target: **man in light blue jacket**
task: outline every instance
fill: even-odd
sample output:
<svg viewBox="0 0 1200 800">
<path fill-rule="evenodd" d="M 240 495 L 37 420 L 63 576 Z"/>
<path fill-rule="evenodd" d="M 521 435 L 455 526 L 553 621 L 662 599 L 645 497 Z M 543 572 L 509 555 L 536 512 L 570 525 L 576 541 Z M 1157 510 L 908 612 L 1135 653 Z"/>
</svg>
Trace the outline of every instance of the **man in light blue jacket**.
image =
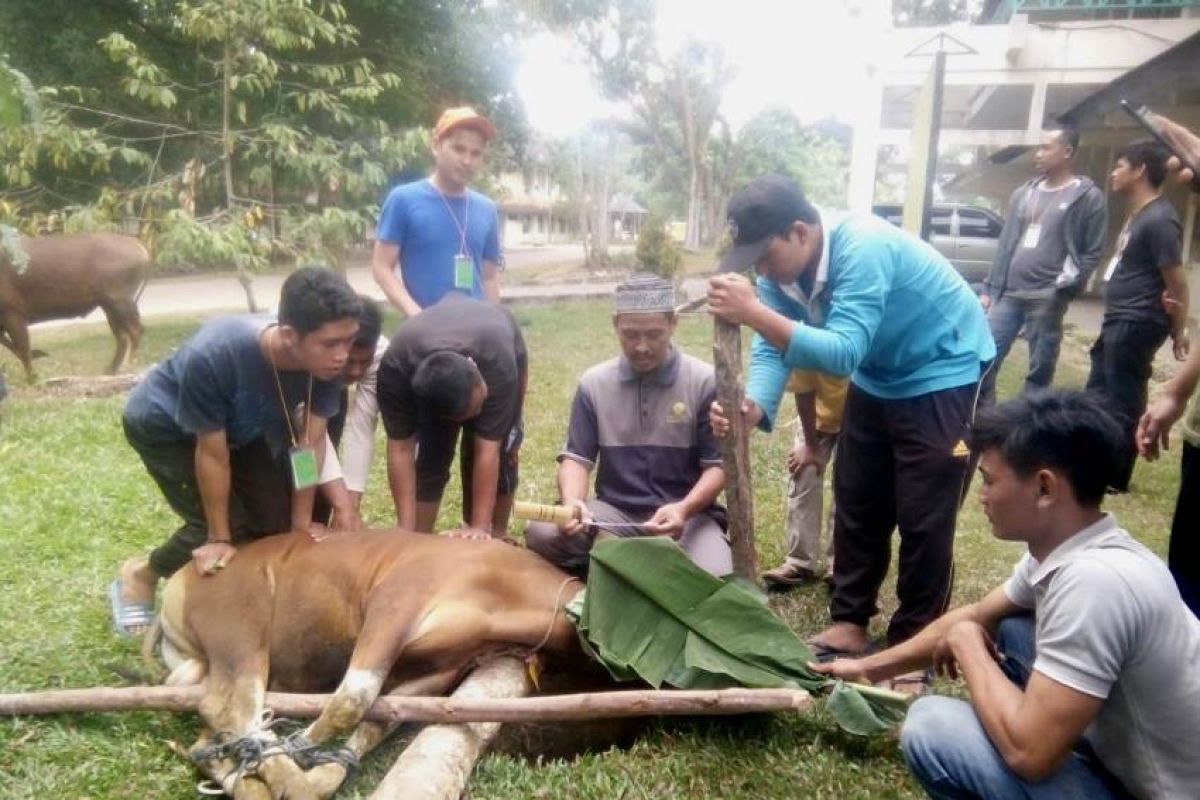
<svg viewBox="0 0 1200 800">
<path fill-rule="evenodd" d="M 831 626 L 811 640 L 825 654 L 862 653 L 868 648 L 867 629 L 889 561 L 891 533 L 898 525 L 901 536 L 897 610 L 888 627 L 888 644 L 905 641 L 943 613 L 949 598 L 955 521 L 970 461 L 967 440 L 981 376 L 996 352 L 980 303 L 952 266 L 929 245 L 875 217 L 855 214 L 838 220 L 815 209 L 791 179 L 769 174 L 755 180 L 730 199 L 728 214 L 733 245 L 721 260 L 722 273 L 757 269 L 757 289 L 741 274 L 719 274 L 710 282 L 709 303 L 713 313 L 727 322 L 747 324 L 755 330 L 744 412 L 748 424 L 770 431 L 791 369 L 807 369 L 851 378 L 833 490 L 837 501 Z M 718 435 L 729 429 L 724 410 L 713 406 L 713 428 Z"/>
</svg>

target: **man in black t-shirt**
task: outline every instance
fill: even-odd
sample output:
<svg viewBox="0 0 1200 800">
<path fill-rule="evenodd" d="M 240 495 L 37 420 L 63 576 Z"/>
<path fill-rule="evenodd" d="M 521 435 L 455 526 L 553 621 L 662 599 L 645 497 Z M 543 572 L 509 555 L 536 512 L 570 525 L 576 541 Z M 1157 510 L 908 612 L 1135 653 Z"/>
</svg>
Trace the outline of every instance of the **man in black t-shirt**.
<svg viewBox="0 0 1200 800">
<path fill-rule="evenodd" d="M 1129 453 L 1115 489 L 1127 492 L 1136 457 L 1134 431 L 1146 405 L 1148 384 L 1154 355 L 1170 334 L 1176 359 L 1185 360 L 1189 346 L 1185 328 L 1188 293 L 1181 252 L 1181 223 L 1172 205 L 1159 193 L 1166 174 L 1167 150 L 1151 140 L 1138 140 L 1121 148 L 1110 176 L 1113 193 L 1124 198 L 1127 211 L 1114 254 L 1105 271 L 1105 311 L 1100 335 L 1091 349 L 1091 368 L 1086 389 L 1105 395 L 1110 410 L 1126 431 Z"/>
<path fill-rule="evenodd" d="M 405 323 L 394 336 L 379 366 L 377 385 L 378 404 L 388 437 L 387 454 L 389 480 L 400 527 L 430 533 L 436 520 L 459 433 L 462 427 L 463 535 L 480 538 L 504 536 L 517 479 L 517 454 L 520 444 L 520 421 L 527 376 L 527 354 L 523 338 L 513 316 L 505 309 L 452 292 Z"/>
</svg>

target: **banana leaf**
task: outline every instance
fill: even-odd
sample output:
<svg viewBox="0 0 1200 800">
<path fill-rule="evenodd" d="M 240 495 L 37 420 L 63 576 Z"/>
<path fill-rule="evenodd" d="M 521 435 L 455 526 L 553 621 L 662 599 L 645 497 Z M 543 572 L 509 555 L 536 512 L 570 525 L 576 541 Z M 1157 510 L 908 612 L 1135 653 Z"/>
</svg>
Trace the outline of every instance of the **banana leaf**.
<svg viewBox="0 0 1200 800">
<path fill-rule="evenodd" d="M 592 549 L 586 590 L 568 607 L 586 651 L 620 681 L 640 679 L 658 689 L 665 685 L 681 689 L 758 688 L 800 688 L 815 694 L 830 691 L 827 709 L 843 729 L 860 736 L 889 730 L 902 720 L 908 699 L 896 693 L 843 683 L 811 671 L 806 665 L 815 659 L 807 646 L 767 608 L 760 592 L 734 579 L 719 579 L 695 566 L 674 541 L 662 536 L 598 541 Z"/>
</svg>

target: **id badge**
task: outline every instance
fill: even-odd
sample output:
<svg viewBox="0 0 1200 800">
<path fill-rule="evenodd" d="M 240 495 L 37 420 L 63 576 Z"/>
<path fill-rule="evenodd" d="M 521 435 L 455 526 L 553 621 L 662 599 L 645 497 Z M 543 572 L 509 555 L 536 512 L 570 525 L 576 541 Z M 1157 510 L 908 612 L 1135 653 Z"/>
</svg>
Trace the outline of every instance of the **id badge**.
<svg viewBox="0 0 1200 800">
<path fill-rule="evenodd" d="M 289 449 L 289 459 L 294 490 L 299 491 L 314 487 L 319 483 L 318 466 L 314 448 L 307 446 L 296 446 Z"/>
<path fill-rule="evenodd" d="M 1107 282 L 1111 280 L 1121 259 L 1121 254 L 1116 254 L 1112 256 L 1103 276 L 1103 280 Z"/>
<path fill-rule="evenodd" d="M 454 285 L 455 289 L 469 292 L 473 290 L 474 286 L 474 261 L 470 256 L 464 255 L 459 255 L 454 257 Z"/>
<path fill-rule="evenodd" d="M 1041 226 L 1039 223 L 1029 224 L 1026 230 L 1021 245 L 1024 248 L 1033 248 L 1037 247 L 1040 237 Z"/>
</svg>

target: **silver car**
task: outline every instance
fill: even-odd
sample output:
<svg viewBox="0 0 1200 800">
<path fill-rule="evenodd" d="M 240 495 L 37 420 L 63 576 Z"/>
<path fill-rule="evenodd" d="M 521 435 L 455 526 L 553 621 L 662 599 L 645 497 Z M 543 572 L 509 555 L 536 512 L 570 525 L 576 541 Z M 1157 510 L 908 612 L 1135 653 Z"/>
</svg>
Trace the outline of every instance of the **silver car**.
<svg viewBox="0 0 1200 800">
<path fill-rule="evenodd" d="M 977 291 L 986 278 L 996 254 L 998 241 L 1003 225 L 1003 219 L 989 210 L 976 206 L 957 204 L 935 204 L 932 209 L 931 224 L 931 243 L 963 276 Z M 881 204 L 873 207 L 873 212 L 897 226 L 901 225 L 903 210 L 901 205 Z"/>
</svg>

